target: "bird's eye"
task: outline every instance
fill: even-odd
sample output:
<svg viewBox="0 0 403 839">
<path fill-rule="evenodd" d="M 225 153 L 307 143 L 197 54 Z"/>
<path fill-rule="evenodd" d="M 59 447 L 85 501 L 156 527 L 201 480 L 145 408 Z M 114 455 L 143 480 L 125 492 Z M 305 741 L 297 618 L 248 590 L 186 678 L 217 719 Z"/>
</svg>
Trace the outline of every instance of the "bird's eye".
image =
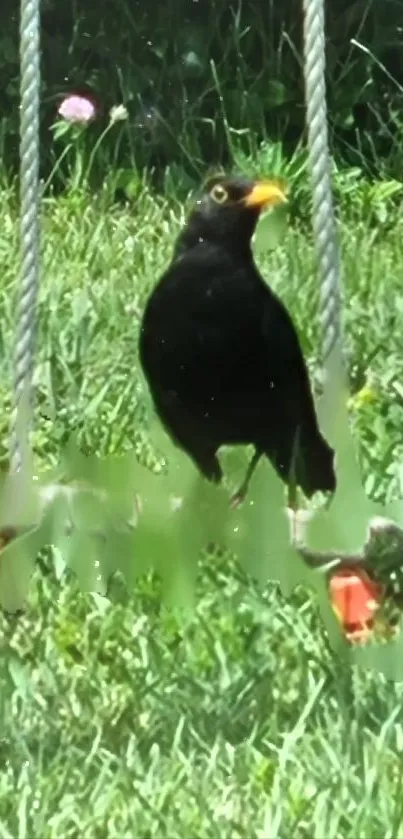
<svg viewBox="0 0 403 839">
<path fill-rule="evenodd" d="M 216 184 L 211 190 L 210 195 L 213 200 L 219 204 L 224 204 L 228 199 L 228 193 L 224 187 L 220 184 Z"/>
</svg>

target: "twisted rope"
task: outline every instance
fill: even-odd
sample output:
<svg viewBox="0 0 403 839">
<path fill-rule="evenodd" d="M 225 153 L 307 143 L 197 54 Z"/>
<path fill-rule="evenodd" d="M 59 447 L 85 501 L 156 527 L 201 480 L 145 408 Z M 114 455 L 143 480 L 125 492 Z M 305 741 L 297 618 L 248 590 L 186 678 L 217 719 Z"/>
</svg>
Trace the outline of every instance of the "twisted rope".
<svg viewBox="0 0 403 839">
<path fill-rule="evenodd" d="M 342 372 L 341 346 L 341 295 L 340 258 L 333 205 L 328 137 L 325 72 L 325 35 L 324 0 L 303 0 L 304 22 L 304 64 L 307 130 L 308 136 L 309 164 L 312 189 L 312 216 L 317 254 L 320 285 L 320 313 L 323 335 L 323 358 L 325 373 L 329 373 L 329 362 L 331 357 L 336 358 L 340 373 Z"/>
<path fill-rule="evenodd" d="M 21 0 L 20 25 L 20 85 L 21 107 L 20 130 L 20 244 L 21 252 L 20 275 L 20 295 L 17 310 L 17 325 L 14 355 L 14 381 L 13 412 L 11 434 L 11 469 L 15 472 L 21 468 L 24 448 L 27 444 L 30 424 L 32 382 L 34 358 L 35 312 L 39 281 L 39 109 L 40 87 L 40 0 Z"/>
</svg>

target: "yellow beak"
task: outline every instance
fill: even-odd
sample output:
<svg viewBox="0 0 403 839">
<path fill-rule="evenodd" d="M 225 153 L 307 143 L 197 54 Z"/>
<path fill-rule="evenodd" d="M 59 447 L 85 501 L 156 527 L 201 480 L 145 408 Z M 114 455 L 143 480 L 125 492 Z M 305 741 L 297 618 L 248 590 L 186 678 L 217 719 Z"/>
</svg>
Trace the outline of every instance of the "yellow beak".
<svg viewBox="0 0 403 839">
<path fill-rule="evenodd" d="M 243 200 L 244 206 L 252 208 L 262 208 L 268 206 L 274 206 L 278 204 L 287 202 L 286 191 L 286 187 L 275 181 L 259 181 L 254 184 L 252 189 Z"/>
</svg>

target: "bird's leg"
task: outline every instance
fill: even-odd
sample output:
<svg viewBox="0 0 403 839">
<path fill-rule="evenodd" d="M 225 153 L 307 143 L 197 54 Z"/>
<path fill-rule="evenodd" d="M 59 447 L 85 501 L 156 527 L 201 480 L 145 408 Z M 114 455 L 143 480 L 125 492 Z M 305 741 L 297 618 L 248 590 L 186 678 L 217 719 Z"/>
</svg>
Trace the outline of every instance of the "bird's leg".
<svg viewBox="0 0 403 839">
<path fill-rule="evenodd" d="M 233 494 L 230 500 L 230 507 L 233 509 L 243 502 L 247 494 L 252 476 L 259 461 L 262 455 L 261 450 L 256 450 L 248 466 L 243 482 L 237 492 Z"/>
<path fill-rule="evenodd" d="M 295 513 L 298 509 L 298 497 L 297 486 L 294 479 L 292 478 L 287 487 L 287 507 Z"/>
<path fill-rule="evenodd" d="M 294 512 L 295 515 L 298 508 L 298 493 L 296 477 L 297 469 L 297 462 L 300 452 L 300 428 L 298 427 L 295 436 L 293 444 L 287 491 L 287 507 Z"/>
</svg>

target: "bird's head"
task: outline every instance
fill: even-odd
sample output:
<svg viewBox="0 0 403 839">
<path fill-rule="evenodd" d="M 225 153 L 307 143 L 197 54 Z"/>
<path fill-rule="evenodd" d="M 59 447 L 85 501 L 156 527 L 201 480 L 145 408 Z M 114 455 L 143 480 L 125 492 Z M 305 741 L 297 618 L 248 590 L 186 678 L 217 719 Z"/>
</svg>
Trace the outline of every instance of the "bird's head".
<svg viewBox="0 0 403 839">
<path fill-rule="evenodd" d="M 246 178 L 218 175 L 209 179 L 205 185 L 204 191 L 190 215 L 185 229 L 182 235 L 182 244 L 188 247 L 191 243 L 203 240 L 229 247 L 231 251 L 249 250 L 252 237 L 261 211 L 287 201 L 284 184 L 273 180 L 255 180 Z"/>
</svg>

